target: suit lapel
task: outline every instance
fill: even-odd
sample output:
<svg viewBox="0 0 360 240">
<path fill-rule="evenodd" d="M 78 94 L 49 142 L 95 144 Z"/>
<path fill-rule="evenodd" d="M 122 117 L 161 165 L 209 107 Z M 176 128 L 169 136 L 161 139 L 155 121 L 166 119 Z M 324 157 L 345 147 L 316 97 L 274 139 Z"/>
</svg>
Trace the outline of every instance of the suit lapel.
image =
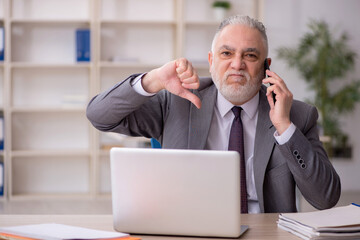
<svg viewBox="0 0 360 240">
<path fill-rule="evenodd" d="M 264 206 L 263 185 L 266 168 L 274 147 L 275 145 L 275 140 L 273 136 L 275 130 L 269 116 L 270 107 L 268 103 L 267 98 L 265 94 L 264 88 L 261 88 L 260 93 L 257 125 L 255 138 L 254 157 L 254 170 L 255 184 L 259 203 L 261 212 L 264 212 Z"/>
<path fill-rule="evenodd" d="M 192 103 L 190 108 L 189 123 L 189 130 L 188 149 L 204 149 L 207 139 L 214 111 L 214 107 L 216 102 L 217 94 L 215 85 L 211 85 L 210 87 L 203 90 L 199 92 L 193 92 L 198 96 L 202 102 L 202 107 L 198 110 Z"/>
</svg>

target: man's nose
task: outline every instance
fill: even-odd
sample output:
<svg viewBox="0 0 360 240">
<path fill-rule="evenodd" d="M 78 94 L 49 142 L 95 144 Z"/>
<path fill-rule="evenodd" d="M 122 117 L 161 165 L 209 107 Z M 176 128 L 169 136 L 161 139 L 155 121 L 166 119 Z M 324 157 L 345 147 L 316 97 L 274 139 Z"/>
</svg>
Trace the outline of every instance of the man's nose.
<svg viewBox="0 0 360 240">
<path fill-rule="evenodd" d="M 242 57 L 234 57 L 236 58 L 232 59 L 231 66 L 233 69 L 238 70 L 244 70 L 245 68 L 245 64 Z"/>
</svg>

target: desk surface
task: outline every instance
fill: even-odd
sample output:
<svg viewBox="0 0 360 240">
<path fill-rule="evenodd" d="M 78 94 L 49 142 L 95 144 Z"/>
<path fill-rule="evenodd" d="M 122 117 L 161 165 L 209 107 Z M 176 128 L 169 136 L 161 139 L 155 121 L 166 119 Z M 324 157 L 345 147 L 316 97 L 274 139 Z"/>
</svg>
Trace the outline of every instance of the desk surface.
<svg viewBox="0 0 360 240">
<path fill-rule="evenodd" d="M 111 215 L 0 215 L 0 227 L 44 223 L 57 223 L 102 230 L 113 231 L 113 221 Z M 278 228 L 276 222 L 278 218 L 278 214 L 243 214 L 241 220 L 243 225 L 248 225 L 249 229 L 242 235 L 241 239 L 267 239 L 272 240 L 276 239 L 283 240 L 299 239 L 298 237 Z M 198 239 L 203 240 L 210 239 L 212 238 L 199 238 L 177 237 L 142 236 L 140 237 L 144 240 L 189 240 Z"/>
</svg>

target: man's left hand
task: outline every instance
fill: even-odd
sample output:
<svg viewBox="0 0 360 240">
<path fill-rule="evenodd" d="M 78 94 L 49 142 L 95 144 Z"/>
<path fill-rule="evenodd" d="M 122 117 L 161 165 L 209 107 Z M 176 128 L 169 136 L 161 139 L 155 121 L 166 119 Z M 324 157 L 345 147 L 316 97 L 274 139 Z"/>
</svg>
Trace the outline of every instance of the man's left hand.
<svg viewBox="0 0 360 240">
<path fill-rule="evenodd" d="M 273 84 L 267 88 L 267 93 L 266 93 L 268 101 L 270 106 L 270 110 L 269 115 L 271 120 L 277 131 L 281 135 L 289 127 L 291 123 L 290 118 L 290 112 L 292 104 L 293 98 L 293 94 L 290 92 L 282 78 L 281 78 L 275 73 L 266 69 L 266 73 L 269 77 L 264 79 L 263 82 L 265 84 Z M 272 92 L 276 93 L 276 102 L 273 101 Z"/>
</svg>

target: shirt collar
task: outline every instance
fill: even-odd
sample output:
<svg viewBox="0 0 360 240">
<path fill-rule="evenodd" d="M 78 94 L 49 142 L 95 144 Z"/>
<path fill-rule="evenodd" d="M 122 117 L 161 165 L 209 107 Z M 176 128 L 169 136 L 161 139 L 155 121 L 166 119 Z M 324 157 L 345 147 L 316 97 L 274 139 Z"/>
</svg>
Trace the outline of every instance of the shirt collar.
<svg viewBox="0 0 360 240">
<path fill-rule="evenodd" d="M 257 111 L 258 106 L 259 102 L 259 93 L 257 93 L 254 97 L 247 102 L 239 106 L 243 108 L 243 110 L 248 116 L 251 120 L 254 117 Z M 218 91 L 217 98 L 217 102 L 216 104 L 220 114 L 223 117 L 235 106 L 222 96 L 222 94 Z"/>
</svg>

